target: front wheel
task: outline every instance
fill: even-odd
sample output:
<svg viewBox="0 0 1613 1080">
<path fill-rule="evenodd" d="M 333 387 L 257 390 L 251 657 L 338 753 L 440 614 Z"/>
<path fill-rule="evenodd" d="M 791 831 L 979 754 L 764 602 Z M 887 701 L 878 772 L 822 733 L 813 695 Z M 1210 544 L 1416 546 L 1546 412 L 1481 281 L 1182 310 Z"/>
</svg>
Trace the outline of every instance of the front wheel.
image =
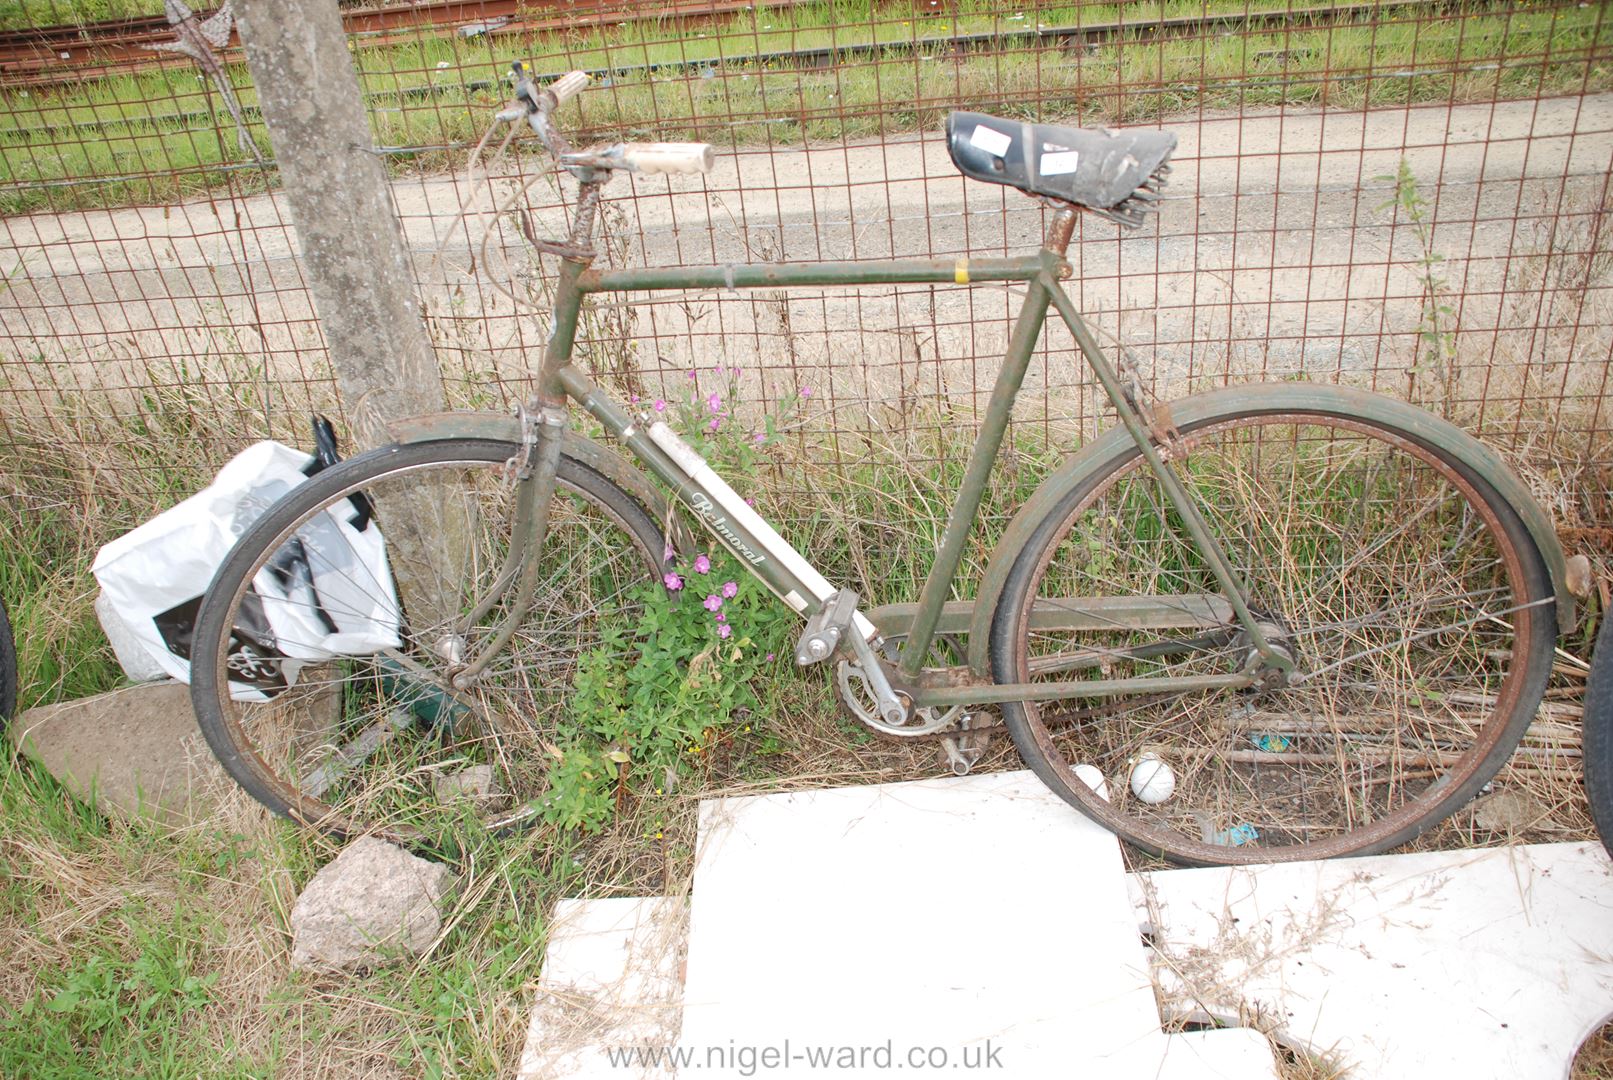
<svg viewBox="0 0 1613 1080">
<path fill-rule="evenodd" d="M 219 569 L 200 611 L 192 651 L 192 699 L 202 732 L 226 770 L 254 797 L 275 812 L 333 834 L 371 833 L 405 844 L 448 848 L 466 828 L 507 831 L 537 820 L 577 660 L 591 649 L 609 648 L 659 582 L 666 546 L 660 527 L 642 506 L 603 476 L 568 456 L 560 460 L 549 526 L 524 619 L 476 679 L 457 678 L 499 627 L 517 588 L 504 581 L 519 487 L 509 464 L 521 447 L 497 440 L 457 439 L 382 448 L 326 469 L 275 504 L 246 531 Z"/>
<path fill-rule="evenodd" d="M 1549 573 L 1516 511 L 1465 463 L 1398 424 L 1320 407 L 1227 407 L 1183 426 L 1172 464 L 1225 551 L 1269 640 L 1293 658 L 1299 678 L 1261 690 L 1226 690 L 1004 705 L 1006 723 L 1026 764 L 1067 801 L 1141 849 L 1186 864 L 1268 862 L 1375 853 L 1405 842 L 1467 802 L 1502 764 L 1536 712 L 1550 667 L 1556 628 Z M 1136 446 L 1126 442 L 1095 463 L 1043 517 L 1012 567 L 992 622 L 991 659 L 997 681 L 1226 675 L 1246 668 L 1253 646 L 1217 595 L 1220 588 Z M 1193 597 L 1178 609 L 1221 612 L 1184 629 L 1114 624 L 1052 630 L 1032 610 L 1088 596 Z M 1107 782 L 1107 799 L 1077 778 L 1076 766 L 1094 766 Z"/>
</svg>

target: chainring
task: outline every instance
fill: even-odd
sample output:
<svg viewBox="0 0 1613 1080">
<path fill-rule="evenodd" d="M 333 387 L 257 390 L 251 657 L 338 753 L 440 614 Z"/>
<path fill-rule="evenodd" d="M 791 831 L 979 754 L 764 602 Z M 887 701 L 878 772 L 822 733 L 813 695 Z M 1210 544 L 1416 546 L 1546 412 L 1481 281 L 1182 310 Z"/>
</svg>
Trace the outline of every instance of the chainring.
<svg viewBox="0 0 1613 1080">
<path fill-rule="evenodd" d="M 842 706 L 850 715 L 881 735 L 901 739 L 914 739 L 937 735 L 956 726 L 967 706 L 929 707 L 913 710 L 908 722 L 899 726 L 890 725 L 876 712 L 874 695 L 861 665 L 853 660 L 840 659 L 836 664 L 835 675 L 837 693 Z M 958 640 L 942 634 L 932 644 L 930 657 L 940 665 L 950 665 L 964 654 Z M 895 662 L 902 635 L 885 638 L 880 650 L 886 659 Z"/>
</svg>

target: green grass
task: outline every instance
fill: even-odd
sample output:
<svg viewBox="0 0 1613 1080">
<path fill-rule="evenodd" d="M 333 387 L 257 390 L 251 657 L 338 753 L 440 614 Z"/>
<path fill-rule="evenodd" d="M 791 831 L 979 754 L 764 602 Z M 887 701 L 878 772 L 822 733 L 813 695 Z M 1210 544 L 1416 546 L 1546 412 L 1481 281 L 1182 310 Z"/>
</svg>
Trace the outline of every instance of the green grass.
<svg viewBox="0 0 1613 1080">
<path fill-rule="evenodd" d="M 163 0 L 0 0 L 0 30 L 86 23 L 163 13 Z M 198 3 L 197 7 L 204 9 L 212 5 Z"/>
<path fill-rule="evenodd" d="M 473 42 L 442 36 L 355 53 L 377 140 L 398 170 L 435 171 L 457 164 L 503 99 L 500 80 L 512 58 L 529 57 L 539 72 L 666 63 L 693 64 L 697 70 L 623 74 L 584 98 L 568 124 L 600 137 L 704 138 L 722 145 L 777 144 L 934 130 L 949 107 L 973 107 L 1087 123 L 1156 122 L 1198 108 L 1289 106 L 1373 107 L 1416 102 L 1508 99 L 1613 86 L 1612 31 L 1594 5 L 1513 9 L 1475 2 L 1438 21 L 1393 14 L 1376 21 L 1155 41 L 1131 33 L 1084 56 L 1020 45 L 954 59 L 929 51 L 883 51 L 834 69 L 748 64 L 742 58 L 774 51 L 902 42 L 1017 29 L 1030 23 L 1094 25 L 1202 10 L 1185 2 L 1046 8 L 1019 19 L 1000 5 L 965 3 L 951 19 L 900 19 L 889 9 L 850 1 L 740 14 L 702 31 L 651 22 L 580 30 L 570 34 Z M 81 89 L 13 91 L 0 112 L 0 213 L 174 201 L 224 185 L 251 192 L 270 182 L 238 150 L 227 114 L 194 70 L 174 69 L 101 80 Z M 231 71 L 244 106 L 256 101 L 243 67 Z M 723 78 L 703 78 L 698 65 L 708 59 Z M 259 146 L 269 145 L 260 124 L 254 127 Z"/>
<path fill-rule="evenodd" d="M 768 705 L 705 746 L 674 794 L 635 790 L 614 824 L 586 839 L 550 828 L 512 839 L 478 838 L 456 864 L 460 886 L 446 916 L 447 935 L 427 960 L 339 980 L 290 972 L 286 918 L 299 887 L 333 854 L 333 845 L 234 804 L 205 827 L 174 837 L 143 826 L 101 820 L 33 766 L 0 754 L 0 944 L 11 961 L 0 974 L 0 1074 L 10 1076 L 504 1076 L 513 1071 L 547 938 L 547 914 L 556 896 L 675 893 L 686 884 L 694 846 L 696 800 L 723 791 L 894 781 L 936 774 L 934 747 L 886 744 L 838 712 L 824 672 L 795 673 L 785 666 L 759 676 L 755 695 Z M 154 391 L 117 415 L 64 396 L 52 402 L 61 426 L 25 430 L 14 416 L 8 432 L 32 449 L 1 461 L 0 587 L 17 615 L 28 702 L 60 700 L 111 687 L 119 680 L 90 611 L 89 561 L 100 544 L 195 488 L 226 450 L 256 437 L 249 406 L 208 413 L 182 390 Z M 808 413 L 785 424 L 776 447 L 746 456 L 732 443 L 707 449 L 815 564 L 878 603 L 914 599 L 961 477 L 976 425 L 972 414 L 933 403 L 904 416 L 905 433 L 850 429 L 846 415 Z M 1068 433 L 1015 431 L 966 554 L 958 596 L 969 596 L 1002 527 L 1073 440 Z M 996 740 L 991 766 L 1010 763 L 1007 740 Z"/>
<path fill-rule="evenodd" d="M 332 843 L 259 816 L 242 796 L 205 827 L 170 836 L 148 826 L 102 820 L 29 762 L 0 754 L 0 942 L 11 962 L 0 976 L 0 1076 L 266 1077 L 283 1075 L 497 1077 L 513 1072 L 547 937 L 547 913 L 556 896 L 676 892 L 687 876 L 693 851 L 696 800 L 733 787 L 894 780 L 934 774 L 933 747 L 888 746 L 839 714 L 822 670 L 802 676 L 781 664 L 754 685 L 767 706 L 701 747 L 674 794 L 637 790 L 608 829 L 586 838 L 548 828 L 513 839 L 478 838 L 455 864 L 460 884 L 444 920 L 451 930 L 427 961 L 336 980 L 290 972 L 286 920 L 296 891 L 335 852 Z M 1 461 L 0 585 L 17 621 L 26 704 L 69 699 L 115 686 L 121 679 L 94 620 L 89 563 L 99 545 L 193 490 L 217 463 L 220 444 L 245 445 L 256 433 L 228 411 L 209 415 L 178 391 L 153 395 L 118 413 L 63 398 L 54 403 L 62 427 L 26 429 L 16 416 L 7 421 L 26 451 Z M 709 447 L 811 556 L 877 600 L 912 599 L 973 435 L 969 417 L 935 415 L 920 433 L 893 442 L 872 431 L 860 448 L 803 422 L 785 429 L 776 449 L 741 462 L 738 447 Z M 990 494 L 987 534 L 995 533 L 1056 455 L 1028 441 Z M 968 553 L 968 573 L 977 573 L 989 543 L 985 537 Z M 822 469 L 834 441 L 843 466 Z"/>
<path fill-rule="evenodd" d="M 0 849 L 0 941 L 6 944 L 11 969 L 0 980 L 0 1075 L 55 1078 L 133 1076 L 156 1078 L 392 1075 L 492 1077 L 510 1075 L 547 935 L 546 908 L 553 896 L 576 889 L 584 864 L 574 846 L 544 833 L 481 846 L 462 870 L 460 892 L 444 914 L 450 930 L 429 964 L 406 964 L 346 979 L 318 979 L 288 971 L 285 918 L 291 899 L 330 851 L 323 842 L 267 822 L 169 836 L 144 826 L 102 822 L 32 767 L 8 757 L 0 758 L 0 806 L 8 826 Z"/>
</svg>

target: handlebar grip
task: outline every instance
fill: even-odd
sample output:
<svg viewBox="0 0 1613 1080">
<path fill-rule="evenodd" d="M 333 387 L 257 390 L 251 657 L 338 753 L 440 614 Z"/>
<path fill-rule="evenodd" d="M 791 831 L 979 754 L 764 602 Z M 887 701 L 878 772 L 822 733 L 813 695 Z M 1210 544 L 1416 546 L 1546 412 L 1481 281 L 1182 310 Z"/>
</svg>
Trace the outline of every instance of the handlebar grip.
<svg viewBox="0 0 1613 1080">
<path fill-rule="evenodd" d="M 546 88 L 555 98 L 557 104 L 562 104 L 585 88 L 591 80 L 591 76 L 586 72 L 578 70 L 570 72 L 551 83 Z"/>
<path fill-rule="evenodd" d="M 622 159 L 635 171 L 645 174 L 674 173 L 708 173 L 714 165 L 714 147 L 705 143 L 629 143 L 622 146 Z"/>
</svg>

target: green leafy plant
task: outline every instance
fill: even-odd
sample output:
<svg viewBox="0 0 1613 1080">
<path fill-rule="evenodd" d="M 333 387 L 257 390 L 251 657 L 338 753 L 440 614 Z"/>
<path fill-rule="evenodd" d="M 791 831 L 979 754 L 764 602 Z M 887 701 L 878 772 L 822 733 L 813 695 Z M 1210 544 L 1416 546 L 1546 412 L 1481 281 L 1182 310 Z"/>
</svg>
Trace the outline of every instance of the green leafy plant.
<svg viewBox="0 0 1613 1080">
<path fill-rule="evenodd" d="M 1419 345 L 1418 354 L 1409 375 L 1408 396 L 1413 400 L 1436 398 L 1448 413 L 1452 401 L 1456 354 L 1456 313 L 1447 301 L 1448 282 L 1442 271 L 1444 256 L 1436 251 L 1432 207 L 1422 193 L 1408 162 L 1402 157 L 1395 175 L 1378 175 L 1377 180 L 1394 183 L 1394 196 L 1377 207 L 1380 211 L 1393 208 L 1410 224 L 1418 248 L 1415 273 L 1422 290 L 1422 307 L 1418 330 Z M 1431 395 L 1424 388 L 1431 381 L 1435 389 Z"/>
<path fill-rule="evenodd" d="M 662 587 L 643 585 L 635 599 L 643 603 L 637 625 L 608 628 L 600 645 L 582 658 L 575 675 L 570 711 L 573 736 L 564 746 L 554 746 L 546 818 L 563 827 L 594 831 L 608 824 L 626 797 L 664 790 L 727 738 L 735 719 L 761 705 L 752 683 L 774 664 L 791 622 L 789 613 L 727 554 L 689 558 L 667 573 Z"/>
<path fill-rule="evenodd" d="M 571 738 L 552 747 L 546 819 L 564 828 L 592 831 L 605 827 L 628 798 L 664 792 L 730 737 L 734 721 L 760 705 L 754 685 L 781 653 L 794 617 L 733 556 L 720 551 L 690 555 L 670 564 L 661 582 L 641 584 L 629 597 L 637 619 L 602 628 L 600 643 L 577 664 L 569 706 Z M 808 387 L 789 395 L 778 412 L 748 424 L 735 408 L 740 370 L 718 366 L 705 381 L 692 369 L 681 398 L 633 395 L 634 404 L 679 430 L 700 454 L 719 462 L 724 473 L 739 480 L 755 475 L 783 426 L 800 413 L 812 394 Z"/>
</svg>

